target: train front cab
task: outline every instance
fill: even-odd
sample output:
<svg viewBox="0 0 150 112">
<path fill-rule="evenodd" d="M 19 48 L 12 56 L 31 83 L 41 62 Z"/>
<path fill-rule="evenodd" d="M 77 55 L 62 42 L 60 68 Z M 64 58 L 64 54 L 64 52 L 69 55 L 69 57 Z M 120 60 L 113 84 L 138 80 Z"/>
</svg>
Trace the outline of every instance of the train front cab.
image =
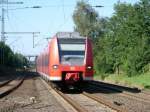
<svg viewBox="0 0 150 112">
<path fill-rule="evenodd" d="M 91 42 L 88 38 L 80 39 L 76 39 L 54 38 L 51 43 L 50 51 L 50 79 L 54 81 L 62 81 L 68 84 L 74 84 L 80 82 L 93 80 L 93 66 L 92 47 Z"/>
</svg>

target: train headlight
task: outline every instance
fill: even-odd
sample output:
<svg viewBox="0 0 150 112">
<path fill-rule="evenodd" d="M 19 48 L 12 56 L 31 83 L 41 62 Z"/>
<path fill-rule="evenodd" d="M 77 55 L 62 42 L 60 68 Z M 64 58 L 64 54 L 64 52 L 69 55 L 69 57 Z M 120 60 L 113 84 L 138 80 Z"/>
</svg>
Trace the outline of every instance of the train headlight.
<svg viewBox="0 0 150 112">
<path fill-rule="evenodd" d="M 53 65 L 53 69 L 58 69 L 58 65 Z"/>
<path fill-rule="evenodd" d="M 87 66 L 87 70 L 92 70 L 92 66 Z"/>
</svg>

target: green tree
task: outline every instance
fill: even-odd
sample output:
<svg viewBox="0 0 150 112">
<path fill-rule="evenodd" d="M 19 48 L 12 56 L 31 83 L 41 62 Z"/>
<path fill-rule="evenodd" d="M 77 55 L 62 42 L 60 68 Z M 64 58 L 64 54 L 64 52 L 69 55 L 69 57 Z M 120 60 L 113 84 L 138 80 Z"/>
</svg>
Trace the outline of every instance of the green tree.
<svg viewBox="0 0 150 112">
<path fill-rule="evenodd" d="M 94 55 L 95 69 L 97 74 L 104 73 L 111 73 L 116 72 L 119 74 L 123 72 L 130 76 L 142 73 L 148 71 L 150 62 L 150 0 L 140 0 L 140 1 L 134 4 L 124 3 L 119 2 L 113 6 L 115 11 L 112 17 L 108 18 L 100 18 L 97 13 L 89 4 L 82 1 L 78 2 L 75 10 L 73 15 L 73 19 L 75 24 L 75 30 L 79 32 L 83 35 L 85 36 L 89 36 L 93 41 L 94 45 Z"/>
<path fill-rule="evenodd" d="M 14 54 L 13 52 L 8 45 L 7 45 L 2 42 L 0 42 L 0 65 L 12 67 L 22 68 L 23 66 L 27 66 L 28 65 L 28 61 L 22 54 L 16 53 Z"/>
<path fill-rule="evenodd" d="M 103 60 L 103 56 L 101 57 L 97 56 L 99 55 L 103 52 L 100 51 L 103 49 L 101 45 L 99 45 L 99 38 L 102 38 L 105 33 L 106 31 L 107 33 L 107 26 L 108 18 L 100 18 L 97 12 L 87 3 L 83 1 L 79 1 L 78 3 L 77 1 L 77 5 L 73 14 L 73 18 L 75 25 L 75 31 L 79 32 L 81 35 L 89 37 L 93 42 L 94 49 L 93 47 L 94 55 L 95 70 L 96 69 L 97 69 L 96 72 L 98 72 L 102 70 L 102 68 L 100 67 L 102 63 L 99 63 L 99 61 Z M 106 67 L 101 66 L 104 68 Z M 108 64 L 107 66 L 109 66 Z M 106 71 L 108 71 L 107 69 Z"/>
<path fill-rule="evenodd" d="M 102 18 L 100 19 L 97 12 L 87 3 L 83 2 L 85 1 L 80 1 L 76 3 L 78 4 L 77 5 L 73 14 L 73 18 L 75 25 L 75 31 L 78 31 L 81 35 L 86 36 L 90 38 L 92 38 L 92 40 L 93 40 L 98 37 L 100 37 L 103 33 L 105 29 L 105 25 L 106 21 L 105 18 Z"/>
<path fill-rule="evenodd" d="M 150 11 L 149 13 L 150 7 L 150 2 L 147 2 L 150 0 L 142 0 L 138 3 L 133 5 L 124 3 L 119 3 L 116 5 L 115 6 L 115 15 L 112 17 L 111 18 L 112 24 L 113 22 L 113 27 L 111 28 L 114 33 L 113 38 L 114 36 L 116 41 L 117 39 L 118 43 L 117 47 L 115 50 L 115 55 L 118 55 L 116 62 L 119 62 L 122 67 L 129 75 L 134 74 L 141 73 L 143 70 L 144 66 L 146 66 L 149 62 L 150 56 L 149 58 L 149 53 L 150 53 L 148 48 L 150 48 L 148 41 L 150 38 L 149 34 L 150 34 L 149 26 L 150 20 Z M 119 50 L 121 51 L 116 51 Z M 115 28 L 114 26 L 115 24 Z M 146 58 L 146 62 L 145 60 Z"/>
</svg>

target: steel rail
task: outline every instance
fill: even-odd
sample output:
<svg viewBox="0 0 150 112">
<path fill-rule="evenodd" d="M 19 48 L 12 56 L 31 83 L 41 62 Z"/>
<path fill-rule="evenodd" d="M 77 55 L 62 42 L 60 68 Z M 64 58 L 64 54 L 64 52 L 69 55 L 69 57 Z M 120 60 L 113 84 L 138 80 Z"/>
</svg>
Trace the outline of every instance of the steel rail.
<svg viewBox="0 0 150 112">
<path fill-rule="evenodd" d="M 131 87 L 120 85 L 115 84 L 111 83 L 104 82 L 102 81 L 98 81 L 94 80 L 92 83 L 98 84 L 101 85 L 105 85 L 114 87 L 119 88 L 122 90 L 124 90 L 134 92 L 141 92 L 141 89 L 135 87 Z"/>
<path fill-rule="evenodd" d="M 18 79 L 15 79 L 8 82 L 7 84 L 0 88 L 0 98 L 4 97 L 5 96 L 7 95 L 16 89 L 22 84 L 25 78 L 25 75 L 24 75 L 18 78 Z M 13 85 L 9 86 L 10 83 L 15 82 Z M 5 87 L 8 85 L 8 88 Z M 16 81 L 16 82 L 15 81 Z"/>
<path fill-rule="evenodd" d="M 6 85 L 13 80 L 11 79 L 6 81 L 5 81 L 1 83 L 0 82 L 0 87 L 2 87 Z"/>
<path fill-rule="evenodd" d="M 142 91 L 143 94 L 150 95 L 150 91 Z"/>
<path fill-rule="evenodd" d="M 55 88 L 54 87 L 52 84 L 53 83 L 49 83 L 44 80 L 41 78 L 40 78 L 42 82 L 43 82 L 46 87 L 47 87 L 47 86 L 51 88 L 49 89 L 52 89 L 54 91 L 62 98 L 70 105 L 77 111 L 80 112 L 88 112 L 88 111 L 74 100 L 73 99 L 69 97 L 65 94 Z M 48 88 L 49 92 L 50 92 L 50 91 Z"/>
<path fill-rule="evenodd" d="M 54 90 L 68 102 L 79 112 L 88 112 L 88 111 L 74 100 L 61 92 L 62 91 Z"/>
<path fill-rule="evenodd" d="M 96 83 L 92 83 L 94 82 L 90 83 L 95 86 L 97 86 L 97 88 L 101 88 L 100 87 L 104 88 L 108 90 L 116 91 L 121 93 L 123 93 L 119 95 L 121 96 L 128 97 L 128 98 L 132 99 L 146 103 L 150 103 L 150 100 L 148 98 L 140 97 L 142 96 L 137 96 L 129 92 L 121 90 L 123 89 L 121 88 L 117 87 L 119 88 L 109 85 L 105 84 L 107 85 L 101 84 L 103 85 Z M 129 97 L 129 96 L 130 96 L 131 97 Z"/>
<path fill-rule="evenodd" d="M 125 109 L 123 109 L 123 108 L 116 105 L 103 99 L 104 98 L 97 97 L 88 93 L 84 92 L 81 94 L 95 101 L 97 101 L 97 102 L 102 104 L 118 112 L 129 112 Z M 87 110 L 77 102 L 65 94 L 58 90 L 53 88 L 53 87 L 50 83 L 51 88 L 56 92 L 66 101 L 71 105 L 79 112 L 88 112 L 88 110 Z"/>
<path fill-rule="evenodd" d="M 87 96 L 87 97 L 92 99 L 102 104 L 107 106 L 112 109 L 117 111 L 118 112 L 128 112 L 128 110 L 116 105 L 115 104 L 111 102 L 106 100 L 100 96 L 95 96 L 97 95 L 90 94 L 86 92 L 81 93 L 85 96 Z"/>
</svg>

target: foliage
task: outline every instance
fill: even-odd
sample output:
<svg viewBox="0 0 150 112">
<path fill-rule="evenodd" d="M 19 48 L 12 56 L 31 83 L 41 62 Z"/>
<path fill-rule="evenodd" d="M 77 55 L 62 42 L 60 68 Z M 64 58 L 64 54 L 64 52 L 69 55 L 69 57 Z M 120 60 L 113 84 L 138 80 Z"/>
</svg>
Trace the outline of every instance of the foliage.
<svg viewBox="0 0 150 112">
<path fill-rule="evenodd" d="M 109 76 L 105 78 L 105 80 L 110 81 L 114 83 L 117 83 L 128 86 L 137 87 L 148 89 L 150 89 L 150 80 L 149 82 L 150 78 L 150 72 L 145 73 L 143 74 L 130 77 L 128 77 L 124 74 L 125 75 L 121 74 L 123 75 L 111 74 L 106 74 L 109 75 Z M 100 79 L 100 77 L 98 76 L 94 77 L 97 79 Z"/>
<path fill-rule="evenodd" d="M 0 42 L 0 65 L 2 65 L 12 67 L 22 68 L 23 66 L 27 66 L 28 64 L 28 60 L 21 54 L 17 53 L 13 53 L 13 52 L 8 45 L 7 45 L 2 42 Z"/>
<path fill-rule="evenodd" d="M 75 24 L 75 30 L 81 33 L 81 35 L 90 37 L 93 41 L 94 47 L 94 62 L 96 74 L 113 73 L 122 74 L 120 73 L 125 73 L 129 76 L 140 74 L 146 72 L 150 70 L 149 66 L 150 62 L 150 7 L 150 0 L 141 0 L 137 3 L 132 5 L 132 4 L 118 2 L 118 3 L 114 5 L 114 9 L 115 11 L 112 17 L 108 18 L 100 18 L 95 10 L 89 4 L 84 2 L 85 1 L 80 1 L 78 2 L 75 10 L 73 15 L 73 19 Z"/>
<path fill-rule="evenodd" d="M 97 37 L 102 36 L 105 29 L 105 27 L 106 19 L 102 18 L 99 18 L 98 14 L 88 3 L 87 5 L 84 1 L 80 1 L 78 2 L 77 3 L 76 10 L 74 11 L 73 18 L 74 22 L 76 26 L 75 25 L 75 30 L 80 32 L 83 36 L 86 36 L 92 38 L 92 39 L 95 43 L 97 40 L 96 41 Z"/>
</svg>

